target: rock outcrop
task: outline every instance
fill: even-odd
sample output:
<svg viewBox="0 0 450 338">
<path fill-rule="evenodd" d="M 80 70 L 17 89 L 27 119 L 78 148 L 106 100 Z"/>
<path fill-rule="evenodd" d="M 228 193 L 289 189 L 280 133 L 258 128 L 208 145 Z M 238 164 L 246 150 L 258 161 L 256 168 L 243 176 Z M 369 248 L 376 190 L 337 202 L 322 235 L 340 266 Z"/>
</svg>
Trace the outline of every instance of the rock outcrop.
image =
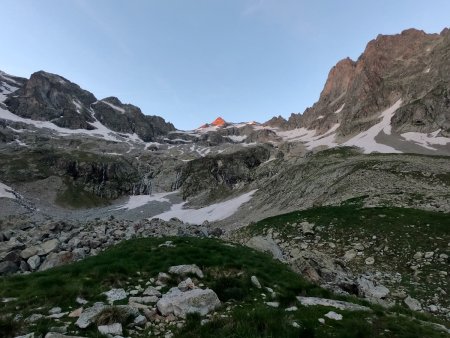
<svg viewBox="0 0 450 338">
<path fill-rule="evenodd" d="M 391 122 L 394 132 L 405 132 L 414 131 L 427 133 L 439 130 L 442 136 L 448 137 L 450 133 L 450 83 L 446 75 L 450 70 L 448 55 L 450 48 L 450 34 L 448 28 L 440 34 L 430 34 L 410 28 L 397 35 L 381 35 L 369 42 L 365 50 L 356 61 L 347 58 L 338 62 L 331 70 L 319 99 L 311 108 L 306 109 L 303 114 L 292 114 L 286 122 L 280 117 L 271 119 L 266 125 L 288 129 L 303 127 L 317 130 L 321 135 L 339 122 L 338 134 L 344 137 L 356 134 L 367 129 L 378 122 L 378 114 L 401 98 L 404 104 L 395 114 Z"/>
</svg>

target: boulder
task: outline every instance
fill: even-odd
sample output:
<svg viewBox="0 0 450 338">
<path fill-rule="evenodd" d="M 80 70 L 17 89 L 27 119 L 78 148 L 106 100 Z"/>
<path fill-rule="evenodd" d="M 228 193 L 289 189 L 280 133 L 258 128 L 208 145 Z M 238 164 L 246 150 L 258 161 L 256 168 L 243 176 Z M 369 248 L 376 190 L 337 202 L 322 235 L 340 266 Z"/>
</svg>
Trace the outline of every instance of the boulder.
<svg viewBox="0 0 450 338">
<path fill-rule="evenodd" d="M 106 335 L 114 335 L 112 336 L 122 335 L 123 331 L 122 326 L 122 324 L 118 323 L 114 323 L 114 324 L 98 326 L 98 330 L 101 334 Z"/>
<path fill-rule="evenodd" d="M 362 296 L 369 298 L 373 298 L 380 299 L 384 298 L 390 293 L 389 289 L 382 285 L 381 284 L 376 286 L 374 284 L 372 281 L 364 277 L 360 277 L 357 281 L 358 293 Z"/>
<path fill-rule="evenodd" d="M 78 327 L 83 329 L 88 327 L 94 321 L 96 316 L 102 312 L 106 307 L 107 306 L 102 303 L 95 303 L 92 307 L 85 309 L 81 314 L 78 319 L 75 323 Z"/>
<path fill-rule="evenodd" d="M 183 292 L 177 288 L 173 288 L 159 300 L 157 304 L 157 308 L 162 315 L 166 316 L 172 313 L 176 316 L 184 318 L 190 313 L 198 313 L 203 316 L 214 310 L 220 306 L 220 301 L 215 292 L 210 289 L 196 289 Z"/>
<path fill-rule="evenodd" d="M 256 276 L 251 276 L 251 281 L 254 286 L 259 289 L 261 288 L 261 285 L 259 281 Z"/>
<path fill-rule="evenodd" d="M 154 287 L 153 286 L 149 286 L 143 293 L 143 295 L 150 296 L 162 297 L 161 296 L 161 292 Z"/>
<path fill-rule="evenodd" d="M 75 260 L 75 256 L 72 252 L 64 251 L 60 251 L 62 252 L 56 253 L 52 252 L 47 256 L 45 260 L 39 268 L 39 271 L 44 271 L 54 267 L 64 265 L 71 262 Z"/>
<path fill-rule="evenodd" d="M 109 303 L 113 303 L 115 301 L 121 300 L 127 298 L 127 294 L 124 289 L 120 288 L 121 289 L 112 289 L 102 294 L 106 295 L 106 296 Z"/>
<path fill-rule="evenodd" d="M 251 238 L 245 245 L 256 250 L 269 253 L 276 259 L 283 261 L 283 255 L 282 251 L 275 241 L 274 241 L 272 237 L 268 235 L 267 237 L 257 236 Z"/>
<path fill-rule="evenodd" d="M 25 248 L 25 249 L 21 251 L 20 256 L 25 260 L 35 255 L 39 252 L 39 247 L 35 246 L 30 246 L 32 247 Z"/>
<path fill-rule="evenodd" d="M 168 269 L 170 274 L 174 274 L 182 276 L 191 275 L 195 275 L 200 278 L 203 278 L 204 276 L 203 272 L 201 270 L 197 265 L 193 264 L 191 265 L 184 265 L 172 266 Z"/>
<path fill-rule="evenodd" d="M 35 255 L 28 258 L 27 262 L 31 270 L 36 270 L 39 266 L 41 264 L 41 260 L 39 256 L 37 255 Z"/>
<path fill-rule="evenodd" d="M 422 308 L 421 304 L 418 300 L 413 298 L 409 296 L 408 297 L 404 299 L 404 303 L 408 306 L 409 309 L 414 311 L 418 311 L 422 310 Z"/>
<path fill-rule="evenodd" d="M 59 242 L 57 239 L 53 239 L 43 243 L 39 246 L 38 253 L 40 255 L 46 255 L 54 251 L 58 248 L 59 244 Z"/>
</svg>

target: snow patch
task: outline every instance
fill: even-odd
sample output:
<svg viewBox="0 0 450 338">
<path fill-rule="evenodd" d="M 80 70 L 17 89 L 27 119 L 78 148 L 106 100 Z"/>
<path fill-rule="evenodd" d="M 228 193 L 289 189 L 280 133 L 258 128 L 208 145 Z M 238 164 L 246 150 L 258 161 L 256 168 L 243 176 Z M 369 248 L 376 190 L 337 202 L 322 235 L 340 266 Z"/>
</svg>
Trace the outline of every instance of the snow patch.
<svg viewBox="0 0 450 338">
<path fill-rule="evenodd" d="M 409 132 L 401 134 L 401 137 L 408 141 L 413 142 L 417 144 L 422 147 L 432 150 L 438 150 L 432 146 L 435 145 L 445 145 L 450 143 L 450 138 L 444 137 L 440 137 L 436 136 L 442 131 L 440 129 L 430 134 L 415 132 Z"/>
<path fill-rule="evenodd" d="M 183 207 L 187 202 L 173 205 L 171 210 L 152 217 L 153 218 L 159 218 L 167 221 L 174 217 L 179 219 L 184 222 L 192 224 L 201 224 L 205 221 L 213 222 L 225 219 L 232 215 L 245 203 L 249 201 L 257 190 L 253 190 L 235 198 L 198 209 L 183 209 Z"/>
<path fill-rule="evenodd" d="M 100 100 L 102 101 L 98 101 L 101 102 L 109 106 L 115 110 L 118 111 L 123 114 L 125 113 L 125 109 L 115 105 L 106 101 Z"/>
<path fill-rule="evenodd" d="M 171 202 L 165 197 L 171 194 L 173 194 L 176 192 L 172 192 L 166 193 L 168 192 L 164 193 L 158 193 L 151 195 L 137 195 L 129 196 L 129 198 L 128 202 L 112 210 L 118 210 L 125 209 L 129 210 L 138 208 L 147 204 L 151 202 Z"/>
<path fill-rule="evenodd" d="M 16 199 L 16 197 L 13 192 L 13 189 L 10 187 L 0 182 L 0 198 L 3 198 Z"/>
<path fill-rule="evenodd" d="M 56 132 L 61 136 L 74 135 L 82 134 L 87 135 L 94 137 L 100 137 L 106 140 L 113 141 L 118 142 L 116 141 L 124 142 L 124 140 L 121 138 L 126 137 L 130 139 L 125 141 L 125 142 L 134 141 L 137 142 L 142 142 L 142 141 L 137 134 L 119 134 L 115 132 L 108 128 L 99 121 L 93 116 L 96 122 L 90 122 L 91 125 L 96 128 L 95 130 L 77 129 L 70 129 L 64 128 L 57 126 L 51 122 L 47 121 L 38 121 L 30 119 L 23 118 L 12 113 L 4 109 L 0 108 L 0 119 L 10 120 L 11 121 L 24 123 L 35 127 L 41 129 L 48 129 L 52 130 Z"/>
<path fill-rule="evenodd" d="M 343 109 L 345 105 L 345 103 L 343 104 L 342 105 L 339 109 L 334 112 L 334 114 L 336 114 L 340 113 Z"/>
<path fill-rule="evenodd" d="M 227 137 L 234 142 L 240 142 L 244 141 L 247 137 L 247 135 L 237 136 L 239 135 L 231 135 L 227 136 Z"/>
<path fill-rule="evenodd" d="M 371 152 L 390 153 L 401 153 L 401 152 L 389 146 L 375 142 L 375 137 L 383 131 L 385 134 L 390 135 L 391 133 L 391 120 L 396 110 L 401 106 L 402 101 L 400 98 L 396 103 L 381 113 L 382 120 L 378 123 L 367 130 L 357 135 L 344 143 L 342 144 L 345 146 L 354 146 L 362 148 L 366 154 Z"/>
<path fill-rule="evenodd" d="M 323 119 L 324 117 L 325 116 L 321 115 L 317 117 L 316 120 Z"/>
</svg>

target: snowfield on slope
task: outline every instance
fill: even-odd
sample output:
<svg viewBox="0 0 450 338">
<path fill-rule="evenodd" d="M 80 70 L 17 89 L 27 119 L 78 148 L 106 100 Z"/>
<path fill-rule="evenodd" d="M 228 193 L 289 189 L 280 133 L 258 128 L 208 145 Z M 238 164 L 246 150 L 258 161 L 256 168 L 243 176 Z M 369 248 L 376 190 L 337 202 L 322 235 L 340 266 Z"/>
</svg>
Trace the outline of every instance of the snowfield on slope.
<svg viewBox="0 0 450 338">
<path fill-rule="evenodd" d="M 0 198 L 3 198 L 16 199 L 16 196 L 12 193 L 13 189 L 10 187 L 0 182 Z"/>
<path fill-rule="evenodd" d="M 437 150 L 433 145 L 446 145 L 450 143 L 450 138 L 440 136 L 436 136 L 442 131 L 439 128 L 437 131 L 428 134 L 416 132 L 409 132 L 401 134 L 401 137 L 410 142 L 413 142 L 422 147 L 432 150 Z"/>
<path fill-rule="evenodd" d="M 344 143 L 342 145 L 349 146 L 355 146 L 363 149 L 366 154 L 373 152 L 388 153 L 401 153 L 401 152 L 389 146 L 382 144 L 376 142 L 375 137 L 383 131 L 385 134 L 390 135 L 391 133 L 391 119 L 397 109 L 401 106 L 402 101 L 400 98 L 396 103 L 381 113 L 382 120 L 367 130 L 357 135 Z"/>
<path fill-rule="evenodd" d="M 199 209 L 184 209 L 183 207 L 187 202 L 172 205 L 171 209 L 168 211 L 152 217 L 152 218 L 158 218 L 167 221 L 175 217 L 186 223 L 193 224 L 201 224 L 205 221 L 213 222 L 225 219 L 236 213 L 241 206 L 251 200 L 252 196 L 258 190 L 254 190 L 229 200 L 210 205 Z"/>
<path fill-rule="evenodd" d="M 111 210 L 118 210 L 125 209 L 129 210 L 138 208 L 147 204 L 151 202 L 170 202 L 169 199 L 165 198 L 169 195 L 177 192 L 169 192 L 167 193 L 158 193 L 151 195 L 137 195 L 129 196 L 127 203 L 116 208 Z"/>
</svg>

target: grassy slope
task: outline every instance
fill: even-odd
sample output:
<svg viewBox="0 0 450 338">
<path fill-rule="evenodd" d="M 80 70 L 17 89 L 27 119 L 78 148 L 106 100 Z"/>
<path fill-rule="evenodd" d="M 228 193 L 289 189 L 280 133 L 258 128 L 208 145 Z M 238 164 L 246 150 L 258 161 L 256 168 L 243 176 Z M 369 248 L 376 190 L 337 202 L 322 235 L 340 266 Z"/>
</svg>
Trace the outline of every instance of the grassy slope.
<svg viewBox="0 0 450 338">
<path fill-rule="evenodd" d="M 171 238 L 177 247 L 157 247 L 168 238 L 161 239 L 149 238 L 124 242 L 98 255 L 77 263 L 26 276 L 16 276 L 0 279 L 0 297 L 18 297 L 17 301 L 1 304 L 0 315 L 4 317 L 0 322 L 0 330 L 5 335 L 12 331 L 11 322 L 5 319 L 8 315 L 22 313 L 26 316 L 32 313 L 46 313 L 52 306 L 62 306 L 63 312 L 76 307 L 75 298 L 82 295 L 91 302 L 105 299 L 99 294 L 113 287 L 123 287 L 140 285 L 161 271 L 167 271 L 171 265 L 196 263 L 205 271 L 205 278 L 202 282 L 217 292 L 221 300 L 230 302 L 219 311 L 223 314 L 227 312 L 228 317 L 216 319 L 205 325 L 200 325 L 198 316 L 191 316 L 186 326 L 175 334 L 180 337 L 299 337 L 378 337 L 444 337 L 446 336 L 407 318 L 393 317 L 376 306 L 373 313 L 350 313 L 339 311 L 345 318 L 341 321 L 327 320 L 325 325 L 319 324 L 318 319 L 332 309 L 320 307 L 301 308 L 294 312 L 284 312 L 285 307 L 296 304 L 295 295 L 319 296 L 337 298 L 328 292 L 303 280 L 284 265 L 263 254 L 241 246 L 233 246 L 217 240 L 193 238 Z M 278 295 L 277 300 L 281 302 L 281 307 L 277 310 L 264 305 L 265 298 L 260 294 L 266 290 L 255 289 L 249 281 L 251 275 L 256 275 L 263 286 L 271 287 Z M 52 325 L 48 320 L 43 320 L 25 330 L 44 332 Z M 82 335 L 97 336 L 94 328 L 86 332 L 78 332 Z M 301 327 L 296 329 L 290 324 L 295 320 Z M 227 306 L 231 304 L 231 310 L 226 312 Z M 359 299 L 353 301 L 362 303 Z"/>
</svg>

